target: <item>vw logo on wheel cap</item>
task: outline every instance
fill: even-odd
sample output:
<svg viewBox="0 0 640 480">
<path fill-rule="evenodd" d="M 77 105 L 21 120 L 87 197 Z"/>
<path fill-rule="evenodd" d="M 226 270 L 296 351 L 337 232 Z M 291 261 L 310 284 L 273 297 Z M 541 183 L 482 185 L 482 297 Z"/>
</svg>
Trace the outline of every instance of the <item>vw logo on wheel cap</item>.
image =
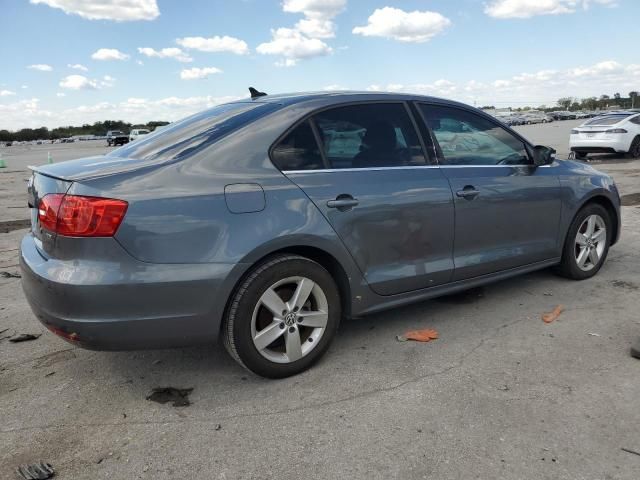
<svg viewBox="0 0 640 480">
<path fill-rule="evenodd" d="M 295 313 L 291 312 L 287 314 L 286 314 L 284 318 L 285 324 L 288 326 L 292 326 L 295 324 L 297 316 Z"/>
</svg>

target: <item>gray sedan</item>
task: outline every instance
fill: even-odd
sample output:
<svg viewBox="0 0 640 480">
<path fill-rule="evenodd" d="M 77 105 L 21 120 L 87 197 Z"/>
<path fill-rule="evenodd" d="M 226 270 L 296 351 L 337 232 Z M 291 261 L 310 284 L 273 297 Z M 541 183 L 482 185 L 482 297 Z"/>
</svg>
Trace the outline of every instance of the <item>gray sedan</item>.
<svg viewBox="0 0 640 480">
<path fill-rule="evenodd" d="M 429 97 L 398 94 L 344 92 L 266 96 L 254 91 L 253 98 L 218 106 L 168 126 L 106 155 L 37 167 L 27 187 L 33 227 L 20 243 L 24 292 L 35 314 L 50 331 L 79 346 L 97 349 L 131 349 L 210 344 L 221 337 L 231 355 L 247 369 L 266 377 L 283 377 L 306 370 L 326 352 L 342 318 L 360 316 L 549 267 L 568 278 L 583 280 L 597 273 L 620 234 L 619 194 L 611 178 L 582 163 L 555 159 L 551 148 L 536 146 L 489 115 L 463 104 Z"/>
</svg>

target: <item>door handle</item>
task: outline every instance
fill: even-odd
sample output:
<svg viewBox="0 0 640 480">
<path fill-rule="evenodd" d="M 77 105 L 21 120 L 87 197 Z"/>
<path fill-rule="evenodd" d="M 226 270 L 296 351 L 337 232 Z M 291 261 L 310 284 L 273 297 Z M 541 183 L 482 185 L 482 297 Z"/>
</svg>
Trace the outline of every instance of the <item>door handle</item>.
<svg viewBox="0 0 640 480">
<path fill-rule="evenodd" d="M 350 209 L 358 205 L 359 201 L 350 195 L 344 194 L 340 194 L 342 195 L 337 196 L 335 200 L 331 200 L 327 201 L 327 208 L 335 208 L 341 211 L 345 211 Z"/>
<path fill-rule="evenodd" d="M 464 198 L 471 200 L 478 196 L 480 192 L 470 185 L 466 185 L 462 190 L 458 190 L 455 194 L 459 197 Z"/>
</svg>

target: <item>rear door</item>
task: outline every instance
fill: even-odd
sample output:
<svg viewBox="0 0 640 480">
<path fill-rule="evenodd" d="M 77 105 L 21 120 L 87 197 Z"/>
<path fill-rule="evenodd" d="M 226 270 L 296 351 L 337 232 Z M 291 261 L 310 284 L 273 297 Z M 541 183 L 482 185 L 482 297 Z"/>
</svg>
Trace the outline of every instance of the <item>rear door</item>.
<svg viewBox="0 0 640 480">
<path fill-rule="evenodd" d="M 461 280 L 550 259 L 557 255 L 558 249 L 561 200 L 560 185 L 555 166 L 537 167 L 533 165 L 527 148 L 523 141 L 498 123 L 466 109 L 440 105 L 419 104 L 419 109 L 435 140 L 442 170 L 450 182 L 455 201 L 455 236 L 454 255 L 455 267 L 454 280 Z"/>
<path fill-rule="evenodd" d="M 372 289 L 378 294 L 389 295 L 442 284 L 450 280 L 453 267 L 453 202 L 448 182 L 438 167 L 425 157 L 425 149 L 416 131 L 414 120 L 406 103 L 363 103 L 332 108 L 318 113 L 292 130 L 271 152 L 274 163 L 304 191 L 325 216 L 346 246 Z"/>
</svg>

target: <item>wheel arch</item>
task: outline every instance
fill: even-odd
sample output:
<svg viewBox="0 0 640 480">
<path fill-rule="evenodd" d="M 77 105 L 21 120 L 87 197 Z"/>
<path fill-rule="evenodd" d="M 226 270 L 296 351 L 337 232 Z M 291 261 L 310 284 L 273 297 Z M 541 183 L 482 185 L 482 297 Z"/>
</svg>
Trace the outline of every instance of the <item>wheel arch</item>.
<svg viewBox="0 0 640 480">
<path fill-rule="evenodd" d="M 223 328 L 225 318 L 238 289 L 253 270 L 255 266 L 261 264 L 269 258 L 278 255 L 290 254 L 302 256 L 316 262 L 325 268 L 336 282 L 341 302 L 342 316 L 350 317 L 352 313 L 352 286 L 353 276 L 349 274 L 337 256 L 326 248 L 306 244 L 292 243 L 293 244 L 273 246 L 269 249 L 262 249 L 258 252 L 254 252 L 245 258 L 242 263 L 238 264 L 237 268 L 242 268 L 242 273 L 237 277 L 233 286 L 229 291 L 222 314 L 219 329 Z"/>
</svg>

